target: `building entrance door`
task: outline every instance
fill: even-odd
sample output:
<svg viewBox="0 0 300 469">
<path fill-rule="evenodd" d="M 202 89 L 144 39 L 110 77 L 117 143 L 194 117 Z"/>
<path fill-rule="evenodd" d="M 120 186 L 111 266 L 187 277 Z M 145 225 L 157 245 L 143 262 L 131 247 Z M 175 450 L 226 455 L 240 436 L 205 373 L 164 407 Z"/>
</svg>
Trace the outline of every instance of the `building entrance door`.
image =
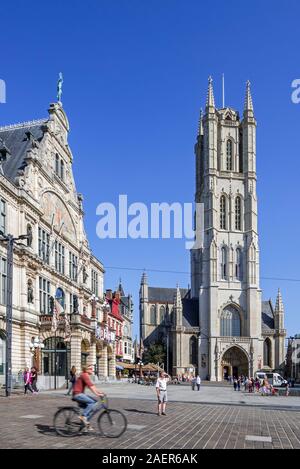
<svg viewBox="0 0 300 469">
<path fill-rule="evenodd" d="M 234 346 L 226 350 L 223 356 L 221 361 L 222 369 L 222 373 L 224 373 L 224 370 L 227 369 L 229 374 L 232 369 L 232 377 L 237 377 L 243 374 L 243 375 L 248 376 L 249 372 L 249 364 L 247 354 L 241 348 Z"/>
</svg>

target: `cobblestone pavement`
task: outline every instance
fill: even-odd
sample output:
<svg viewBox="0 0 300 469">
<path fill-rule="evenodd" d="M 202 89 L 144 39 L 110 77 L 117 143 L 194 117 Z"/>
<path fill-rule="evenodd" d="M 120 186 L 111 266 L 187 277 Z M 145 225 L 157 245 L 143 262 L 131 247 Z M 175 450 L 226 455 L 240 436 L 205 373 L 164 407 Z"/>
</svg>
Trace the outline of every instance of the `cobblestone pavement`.
<svg viewBox="0 0 300 469">
<path fill-rule="evenodd" d="M 76 449 L 85 448 L 109 449 L 114 448 L 169 449 L 232 448 L 300 448 L 300 407 L 286 408 L 259 407 L 250 405 L 193 403 L 169 402 L 166 416 L 156 416 L 156 400 L 113 397 L 110 401 L 110 407 L 122 410 L 127 416 L 129 428 L 119 439 L 109 439 L 101 437 L 95 432 L 71 438 L 64 438 L 56 435 L 52 426 L 53 416 L 59 406 L 69 405 L 71 401 L 60 393 L 45 393 L 37 395 L 18 395 L 8 398 L 0 397 L 0 414 L 1 418 L 0 435 L 0 448 L 72 448 Z"/>
</svg>

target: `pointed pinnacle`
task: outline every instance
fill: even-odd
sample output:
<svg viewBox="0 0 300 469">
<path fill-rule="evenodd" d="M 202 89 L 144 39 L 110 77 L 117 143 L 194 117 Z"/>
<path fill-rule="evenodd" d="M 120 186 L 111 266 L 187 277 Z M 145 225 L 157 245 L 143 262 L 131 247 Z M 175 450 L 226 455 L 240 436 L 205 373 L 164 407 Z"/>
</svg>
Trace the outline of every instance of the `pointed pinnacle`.
<svg viewBox="0 0 300 469">
<path fill-rule="evenodd" d="M 244 111 L 252 111 L 253 113 L 253 105 L 250 86 L 250 82 L 249 79 L 246 83 L 246 91 L 244 107 Z"/>
<path fill-rule="evenodd" d="M 277 312 L 282 312 L 284 309 L 282 298 L 281 292 L 279 288 L 278 290 L 278 294 L 277 294 L 275 310 Z"/>
<path fill-rule="evenodd" d="M 213 91 L 213 87 L 212 83 L 213 81 L 211 76 L 209 76 L 208 81 L 208 90 L 207 94 L 206 107 L 215 107 L 214 96 Z"/>
<path fill-rule="evenodd" d="M 198 135 L 203 135 L 203 111 L 201 107 L 200 112 L 200 113 L 198 125 Z"/>
</svg>

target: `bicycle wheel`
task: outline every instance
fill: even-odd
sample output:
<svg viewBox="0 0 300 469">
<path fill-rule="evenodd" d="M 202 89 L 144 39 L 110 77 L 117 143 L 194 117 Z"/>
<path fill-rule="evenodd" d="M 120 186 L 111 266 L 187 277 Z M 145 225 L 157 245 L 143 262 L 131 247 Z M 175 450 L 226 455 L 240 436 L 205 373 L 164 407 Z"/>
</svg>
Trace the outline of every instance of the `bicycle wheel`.
<svg viewBox="0 0 300 469">
<path fill-rule="evenodd" d="M 69 437 L 75 436 L 81 431 L 84 426 L 83 422 L 79 418 L 80 414 L 79 410 L 73 407 L 66 407 L 59 409 L 56 413 L 54 417 L 54 427 L 56 431 L 60 436 Z"/>
<path fill-rule="evenodd" d="M 127 426 L 127 420 L 124 414 L 117 410 L 109 409 L 105 409 L 100 415 L 97 420 L 98 426 L 100 433 L 109 438 L 117 438 L 121 436 L 126 430 Z"/>
</svg>

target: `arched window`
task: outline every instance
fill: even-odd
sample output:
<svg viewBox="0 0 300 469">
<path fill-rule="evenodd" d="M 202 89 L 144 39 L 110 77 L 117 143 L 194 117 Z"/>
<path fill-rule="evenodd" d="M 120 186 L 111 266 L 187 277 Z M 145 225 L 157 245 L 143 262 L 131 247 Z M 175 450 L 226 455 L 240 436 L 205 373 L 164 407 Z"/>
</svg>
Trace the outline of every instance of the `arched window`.
<svg viewBox="0 0 300 469">
<path fill-rule="evenodd" d="M 264 342 L 263 360 L 264 366 L 272 367 L 271 366 L 271 342 L 269 338 L 266 338 Z"/>
<path fill-rule="evenodd" d="M 160 323 L 163 323 L 165 320 L 165 308 L 166 307 L 162 306 L 160 308 Z"/>
<path fill-rule="evenodd" d="M 65 308 L 65 296 L 64 292 L 61 288 L 57 288 L 55 296 L 56 301 L 58 302 L 62 309 L 63 311 Z"/>
<path fill-rule="evenodd" d="M 150 323 L 152 324 L 156 324 L 156 309 L 154 305 L 152 305 L 150 309 Z"/>
<path fill-rule="evenodd" d="M 236 279 L 241 280 L 242 280 L 243 275 L 242 266 L 242 250 L 239 248 L 237 248 L 236 251 L 236 258 L 235 271 L 235 275 Z"/>
<path fill-rule="evenodd" d="M 239 231 L 241 231 L 242 227 L 241 220 L 241 199 L 238 195 L 235 200 L 235 229 Z"/>
<path fill-rule="evenodd" d="M 231 306 L 227 306 L 223 311 L 221 316 L 221 320 L 220 335 L 223 336 L 227 337 L 232 336 L 237 336 L 237 337 L 241 335 L 241 324 L 239 312 L 233 307 Z"/>
<path fill-rule="evenodd" d="M 221 249 L 221 277 L 222 279 L 226 279 L 227 275 L 227 250 L 225 246 L 224 245 Z"/>
<path fill-rule="evenodd" d="M 226 145 L 226 167 L 227 171 L 232 171 L 233 167 L 232 166 L 232 141 L 229 139 L 228 138 Z"/>
<path fill-rule="evenodd" d="M 190 339 L 189 344 L 190 360 L 190 364 L 197 366 L 197 340 L 195 336 L 192 336 Z"/>
<path fill-rule="evenodd" d="M 220 199 L 220 229 L 226 229 L 226 199 L 224 195 L 222 195 Z"/>
</svg>

